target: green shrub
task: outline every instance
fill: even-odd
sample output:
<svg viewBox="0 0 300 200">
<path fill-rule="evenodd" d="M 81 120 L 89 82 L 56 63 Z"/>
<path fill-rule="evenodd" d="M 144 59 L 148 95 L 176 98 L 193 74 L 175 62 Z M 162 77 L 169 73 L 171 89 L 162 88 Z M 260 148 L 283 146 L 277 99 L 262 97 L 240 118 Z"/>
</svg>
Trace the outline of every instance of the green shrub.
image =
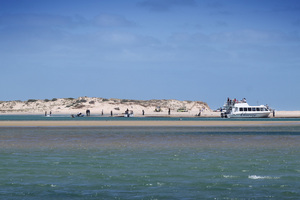
<svg viewBox="0 0 300 200">
<path fill-rule="evenodd" d="M 79 99 L 81 100 L 77 100 L 76 103 L 84 103 L 88 101 L 84 99 Z"/>
<path fill-rule="evenodd" d="M 84 105 L 78 104 L 74 106 L 74 108 L 79 109 L 85 107 Z"/>
<path fill-rule="evenodd" d="M 33 99 L 29 99 L 27 102 L 29 103 L 38 101 L 39 100 Z"/>
<path fill-rule="evenodd" d="M 121 103 L 126 103 L 131 101 L 127 99 L 123 99 L 122 98 Z"/>
</svg>

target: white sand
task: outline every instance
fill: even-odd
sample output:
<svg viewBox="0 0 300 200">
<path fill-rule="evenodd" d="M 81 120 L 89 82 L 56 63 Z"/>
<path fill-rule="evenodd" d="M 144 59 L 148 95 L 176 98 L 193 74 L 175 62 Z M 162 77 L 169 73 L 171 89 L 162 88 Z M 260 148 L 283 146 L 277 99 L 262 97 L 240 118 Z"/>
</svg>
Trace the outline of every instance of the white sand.
<svg viewBox="0 0 300 200">
<path fill-rule="evenodd" d="M 213 112 L 206 103 L 198 101 L 189 101 L 167 100 L 149 100 L 145 101 L 139 100 L 113 99 L 96 98 L 86 97 L 80 97 L 76 99 L 66 98 L 58 99 L 42 100 L 14 101 L 0 101 L 0 114 L 12 114 L 23 115 L 33 114 L 44 115 L 46 111 L 48 115 L 51 111 L 53 115 L 68 115 L 80 113 L 86 114 L 86 110 L 90 110 L 92 115 L 102 115 L 102 111 L 105 116 L 109 116 L 112 111 L 114 116 L 123 116 L 126 110 L 132 110 L 135 117 L 185 117 L 196 117 L 201 111 L 201 117 L 220 117 L 220 112 Z M 289 118 L 300 117 L 300 111 L 276 111 L 274 116 L 279 118 L 284 117 Z M 161 108 L 161 112 L 156 112 L 157 108 Z M 179 112 L 179 109 L 182 109 L 186 112 Z M 170 115 L 168 114 L 169 108 L 171 113 Z M 143 109 L 145 114 L 144 116 L 142 114 Z M 269 117 L 273 117 L 271 113 Z"/>
</svg>

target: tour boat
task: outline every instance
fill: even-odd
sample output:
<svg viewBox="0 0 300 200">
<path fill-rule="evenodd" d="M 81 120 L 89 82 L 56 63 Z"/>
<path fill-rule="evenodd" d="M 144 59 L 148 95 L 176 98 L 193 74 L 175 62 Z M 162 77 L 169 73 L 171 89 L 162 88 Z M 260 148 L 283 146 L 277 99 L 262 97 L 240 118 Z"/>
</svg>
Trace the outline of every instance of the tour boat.
<svg viewBox="0 0 300 200">
<path fill-rule="evenodd" d="M 237 99 L 232 100 L 228 98 L 226 103 L 224 105 L 221 113 L 221 117 L 224 118 L 267 118 L 271 112 L 268 106 L 267 105 L 253 106 L 249 106 L 245 98 L 243 100 L 239 101 L 235 100 Z"/>
</svg>

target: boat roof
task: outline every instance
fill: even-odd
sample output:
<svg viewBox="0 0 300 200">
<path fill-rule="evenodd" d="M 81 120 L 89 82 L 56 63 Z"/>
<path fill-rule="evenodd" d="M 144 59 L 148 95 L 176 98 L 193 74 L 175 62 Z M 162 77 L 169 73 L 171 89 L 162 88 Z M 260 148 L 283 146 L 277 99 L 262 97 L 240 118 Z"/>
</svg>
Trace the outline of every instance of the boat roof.
<svg viewBox="0 0 300 200">
<path fill-rule="evenodd" d="M 266 107 L 264 105 L 256 106 L 249 106 L 249 104 L 247 103 L 242 102 L 240 103 L 235 103 L 233 107 Z"/>
</svg>

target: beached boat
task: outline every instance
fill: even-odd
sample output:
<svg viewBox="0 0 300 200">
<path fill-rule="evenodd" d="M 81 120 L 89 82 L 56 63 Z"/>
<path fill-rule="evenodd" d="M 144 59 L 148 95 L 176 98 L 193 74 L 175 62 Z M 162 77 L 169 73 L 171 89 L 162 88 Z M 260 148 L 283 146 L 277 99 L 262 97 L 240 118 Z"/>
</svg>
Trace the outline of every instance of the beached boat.
<svg viewBox="0 0 300 200">
<path fill-rule="evenodd" d="M 228 98 L 226 103 L 224 105 L 221 113 L 221 117 L 224 118 L 267 118 L 271 112 L 268 106 L 267 105 L 253 106 L 249 106 L 244 97 L 244 99 L 240 101 L 236 100 L 237 99 L 232 100 Z"/>
</svg>

